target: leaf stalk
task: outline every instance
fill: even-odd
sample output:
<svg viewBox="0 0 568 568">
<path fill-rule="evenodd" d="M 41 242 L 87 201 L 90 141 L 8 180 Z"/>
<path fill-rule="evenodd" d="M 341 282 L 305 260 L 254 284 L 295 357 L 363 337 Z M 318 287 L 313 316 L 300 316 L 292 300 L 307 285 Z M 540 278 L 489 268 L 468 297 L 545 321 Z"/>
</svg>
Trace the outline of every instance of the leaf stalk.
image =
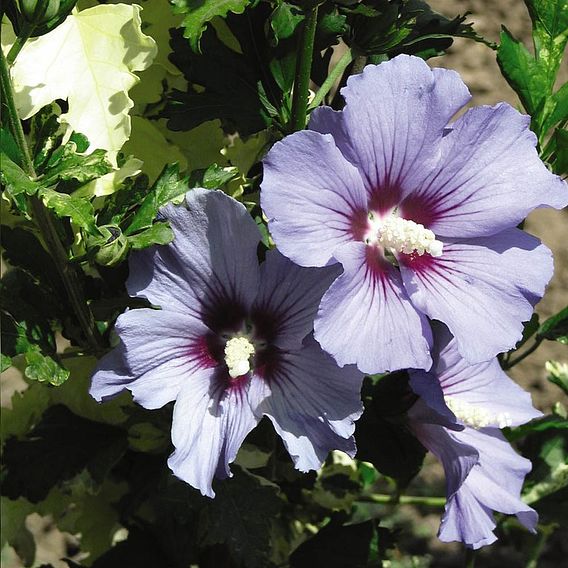
<svg viewBox="0 0 568 568">
<path fill-rule="evenodd" d="M 64 285 L 68 298 L 89 346 L 93 353 L 98 354 L 102 353 L 104 345 L 91 311 L 86 301 L 83 290 L 76 267 L 70 263 L 66 252 L 59 238 L 52 216 L 43 203 L 37 196 L 31 196 L 30 200 L 34 218 L 42 235 L 45 245 L 53 260 Z M 22 156 L 23 168 L 29 177 L 33 179 L 37 177 L 29 149 L 17 111 L 12 83 L 6 58 L 0 49 L 0 71 L 3 97 L 6 105 L 9 125 Z"/>
<path fill-rule="evenodd" d="M 296 131 L 305 129 L 308 106 L 309 88 L 316 28 L 317 26 L 318 4 L 308 9 L 302 27 L 299 40 L 292 105 L 291 121 L 290 122 L 291 131 Z"/>
</svg>

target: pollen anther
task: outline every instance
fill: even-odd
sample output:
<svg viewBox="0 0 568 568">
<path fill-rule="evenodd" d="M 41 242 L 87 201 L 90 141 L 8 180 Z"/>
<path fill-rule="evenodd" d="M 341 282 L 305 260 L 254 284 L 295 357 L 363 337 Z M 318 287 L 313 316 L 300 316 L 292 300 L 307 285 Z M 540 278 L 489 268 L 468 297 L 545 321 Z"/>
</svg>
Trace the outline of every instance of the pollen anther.
<svg viewBox="0 0 568 568">
<path fill-rule="evenodd" d="M 442 256 L 443 244 L 441 241 L 437 240 L 435 234 L 421 224 L 392 215 L 384 219 L 381 219 L 371 214 L 369 216 L 369 229 L 365 237 L 365 243 L 369 245 L 379 245 L 394 252 L 409 254 L 414 253 L 420 255 L 428 253 L 432 256 L 437 257 Z"/>
<path fill-rule="evenodd" d="M 455 415 L 459 419 L 466 425 L 478 429 L 491 426 L 501 428 L 511 426 L 512 422 L 510 414 L 506 412 L 496 414 L 492 414 L 484 409 L 466 402 L 457 399 L 451 396 L 443 396 L 448 407 Z"/>
<path fill-rule="evenodd" d="M 251 356 L 254 355 L 255 351 L 254 345 L 244 336 L 238 336 L 232 338 L 227 341 L 224 349 L 225 361 L 228 368 L 230 377 L 234 379 L 249 372 L 251 368 L 250 361 Z"/>
</svg>

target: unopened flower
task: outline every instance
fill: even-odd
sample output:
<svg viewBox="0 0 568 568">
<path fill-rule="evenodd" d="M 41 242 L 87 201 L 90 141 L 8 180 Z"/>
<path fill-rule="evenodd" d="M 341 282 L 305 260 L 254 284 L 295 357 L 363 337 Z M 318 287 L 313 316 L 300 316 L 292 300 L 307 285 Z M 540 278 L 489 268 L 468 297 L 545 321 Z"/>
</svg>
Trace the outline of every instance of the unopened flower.
<svg viewBox="0 0 568 568">
<path fill-rule="evenodd" d="M 275 145 L 265 160 L 261 199 L 273 238 L 283 254 L 302 266 L 342 265 L 343 272 L 324 295 L 315 323 L 315 338 L 341 364 L 356 363 L 362 371 L 372 373 L 403 368 L 430 368 L 431 334 L 428 319 L 444 321 L 455 336 L 460 353 L 471 363 L 484 361 L 512 347 L 522 335 L 522 322 L 528 320 L 552 273 L 552 255 L 538 240 L 514 227 L 538 206 L 564 207 L 568 202 L 568 192 L 562 180 L 548 171 L 535 152 L 536 137 L 529 129 L 530 119 L 506 104 L 470 109 L 453 123 L 449 121 L 470 99 L 469 92 L 455 71 L 431 69 L 419 58 L 402 55 L 377 66 L 368 65 L 361 75 L 351 76 L 342 92 L 347 102 L 343 112 L 322 106 L 311 113 L 310 130 L 294 133 Z"/>
<path fill-rule="evenodd" d="M 300 471 L 319 468 L 330 449 L 339 449 L 353 456 L 355 449 L 353 438 L 354 421 L 362 412 L 359 392 L 362 374 L 354 367 L 339 368 L 311 336 L 313 321 L 322 294 L 337 274 L 336 268 L 308 269 L 296 266 L 277 251 L 269 251 L 260 268 L 256 253 L 261 234 L 244 206 L 220 192 L 197 189 L 188 193 L 183 207 L 167 206 L 162 212 L 176 234 L 172 244 L 132 253 L 130 260 L 130 276 L 126 286 L 131 295 L 143 297 L 162 309 L 134 309 L 121 315 L 115 325 L 121 344 L 101 361 L 92 379 L 91 394 L 100 402 L 127 388 L 141 405 L 152 410 L 175 400 L 172 431 L 175 450 L 168 462 L 175 475 L 213 497 L 212 479 L 230 476 L 229 462 L 233 462 L 244 439 L 264 415 L 269 417 Z"/>
<path fill-rule="evenodd" d="M 430 372 L 410 371 L 410 385 L 420 398 L 408 412 L 409 426 L 423 445 L 436 455 L 444 467 L 446 478 L 447 502 L 439 533 L 442 541 L 461 541 L 473 549 L 495 542 L 493 511 L 515 515 L 524 526 L 534 532 L 538 518 L 536 512 L 521 500 L 520 495 L 525 476 L 531 469 L 530 461 L 518 455 L 500 432 L 500 427 L 521 425 L 542 414 L 532 407 L 530 395 L 514 383 L 501 369 L 496 359 L 476 365 L 468 364 L 459 354 L 455 341 L 444 326 L 435 325 L 434 365 Z"/>
</svg>

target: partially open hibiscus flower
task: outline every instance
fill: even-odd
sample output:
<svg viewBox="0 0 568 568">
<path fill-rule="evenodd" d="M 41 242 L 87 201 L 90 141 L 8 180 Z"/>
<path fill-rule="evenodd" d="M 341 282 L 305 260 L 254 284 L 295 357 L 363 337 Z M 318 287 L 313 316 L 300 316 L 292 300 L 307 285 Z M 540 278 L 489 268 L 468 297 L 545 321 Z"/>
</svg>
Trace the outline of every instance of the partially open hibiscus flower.
<svg viewBox="0 0 568 568">
<path fill-rule="evenodd" d="M 469 92 L 455 71 L 429 68 L 421 58 L 402 55 L 377 66 L 368 65 L 361 75 L 351 76 L 342 92 L 347 102 L 343 112 L 324 107 L 314 110 L 309 130 L 292 134 L 274 146 L 265 160 L 261 199 L 275 243 L 286 256 L 302 266 L 319 267 L 339 263 L 343 271 L 323 297 L 315 323 L 315 339 L 341 364 L 356 363 L 362 371 L 372 373 L 409 367 L 429 369 L 431 336 L 428 318 L 443 321 L 454 334 L 461 354 L 472 363 L 484 361 L 514 346 L 553 272 L 550 250 L 515 226 L 538 206 L 564 207 L 568 202 L 568 192 L 565 183 L 546 169 L 535 151 L 536 138 L 529 128 L 530 119 L 506 104 L 470 109 L 453 123 L 449 121 L 470 100 Z"/>
<path fill-rule="evenodd" d="M 496 359 L 471 366 L 460 356 L 454 339 L 444 326 L 435 325 L 434 365 L 430 372 L 410 371 L 410 386 L 421 397 L 408 412 L 409 425 L 417 437 L 442 463 L 446 477 L 447 502 L 438 537 L 444 541 L 461 541 L 472 549 L 495 542 L 493 511 L 515 515 L 524 526 L 534 533 L 538 518 L 537 513 L 522 501 L 520 495 L 525 476 L 531 469 L 530 461 L 518 455 L 500 432 L 500 427 L 521 425 L 542 414 L 532 406 L 530 395 L 513 382 L 501 369 Z"/>
<path fill-rule="evenodd" d="M 132 253 L 130 260 L 129 294 L 146 298 L 161 309 L 146 308 L 127 311 L 118 318 L 116 328 L 121 344 L 101 361 L 92 379 L 91 395 L 100 402 L 127 388 L 141 405 L 152 410 L 175 400 L 172 430 L 173 452 L 168 463 L 177 476 L 213 497 L 212 479 L 230 476 L 229 463 L 233 461 L 243 440 L 265 414 L 269 417 L 300 471 L 319 468 L 330 449 L 340 449 L 354 456 L 354 421 L 362 411 L 359 393 L 362 375 L 355 367 L 339 368 L 311 337 L 314 318 L 321 296 L 337 274 L 336 268 L 308 269 L 296 266 L 274 249 L 259 268 L 257 249 L 261 234 L 244 206 L 220 192 L 197 189 L 188 193 L 183 207 L 168 206 L 161 211 L 173 228 L 175 240 L 169 245 Z"/>
</svg>

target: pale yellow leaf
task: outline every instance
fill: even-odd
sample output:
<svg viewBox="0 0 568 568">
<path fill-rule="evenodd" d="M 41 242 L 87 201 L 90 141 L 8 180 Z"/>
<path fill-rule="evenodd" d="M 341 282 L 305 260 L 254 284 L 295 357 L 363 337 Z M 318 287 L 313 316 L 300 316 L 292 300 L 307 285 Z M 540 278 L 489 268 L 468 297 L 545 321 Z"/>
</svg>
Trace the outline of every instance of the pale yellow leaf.
<svg viewBox="0 0 568 568">
<path fill-rule="evenodd" d="M 21 118 L 28 118 L 56 99 L 66 99 L 70 110 L 59 119 L 70 125 L 72 129 L 85 135 L 90 141 L 90 150 L 101 148 L 108 151 L 110 160 L 116 162 L 116 155 L 129 136 L 131 128 L 129 110 L 133 104 L 127 92 L 139 81 L 134 71 L 141 71 L 149 67 L 156 55 L 157 49 L 154 40 L 141 32 L 140 7 L 135 5 L 117 4 L 113 5 L 99 5 L 71 15 L 59 26 L 47 34 L 29 41 L 17 57 L 12 73 L 16 94 L 16 102 Z"/>
</svg>

